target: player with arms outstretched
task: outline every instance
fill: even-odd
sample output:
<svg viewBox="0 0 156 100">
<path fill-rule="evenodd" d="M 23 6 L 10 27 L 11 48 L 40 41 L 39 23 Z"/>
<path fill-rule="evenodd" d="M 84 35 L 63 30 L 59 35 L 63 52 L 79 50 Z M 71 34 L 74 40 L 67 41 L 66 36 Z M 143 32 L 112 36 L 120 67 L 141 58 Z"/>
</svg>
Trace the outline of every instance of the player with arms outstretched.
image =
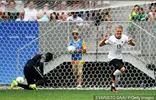
<svg viewBox="0 0 156 100">
<path fill-rule="evenodd" d="M 112 73 L 111 78 L 112 76 L 111 87 L 111 91 L 113 92 L 117 92 L 116 88 L 115 87 L 115 83 L 118 79 L 120 74 L 124 72 L 126 71 L 124 70 L 126 70 L 122 59 L 123 59 L 122 53 L 122 49 L 123 47 L 126 43 L 131 45 L 134 46 L 135 46 L 136 42 L 135 44 L 134 40 L 130 39 L 128 39 L 128 36 L 127 36 L 123 34 L 122 35 L 123 29 L 124 28 L 120 25 L 118 25 L 115 30 L 116 31 L 115 35 L 113 35 L 109 37 L 109 35 L 106 35 L 102 41 L 100 41 L 99 46 L 108 45 L 110 45 L 110 49 L 109 51 L 108 58 L 110 61 L 110 65 L 113 65 L 115 67 L 115 71 Z"/>
<path fill-rule="evenodd" d="M 53 56 L 53 54 L 49 52 L 44 54 L 39 54 L 35 55 L 32 59 L 28 60 L 24 68 L 24 75 L 26 79 L 27 83 L 27 85 L 25 84 L 19 83 L 15 80 L 12 81 L 11 85 L 11 89 L 12 89 L 16 86 L 22 87 L 22 88 L 30 90 L 36 90 L 37 88 L 36 86 L 45 82 L 46 81 L 46 77 L 43 75 L 44 63 L 46 62 L 50 62 L 48 61 L 52 60 Z"/>
</svg>

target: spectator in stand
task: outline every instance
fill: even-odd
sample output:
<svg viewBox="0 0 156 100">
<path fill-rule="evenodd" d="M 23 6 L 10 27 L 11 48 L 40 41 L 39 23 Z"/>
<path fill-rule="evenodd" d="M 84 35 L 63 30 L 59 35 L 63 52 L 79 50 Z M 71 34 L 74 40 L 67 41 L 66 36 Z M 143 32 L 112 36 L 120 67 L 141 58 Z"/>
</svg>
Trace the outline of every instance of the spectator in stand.
<svg viewBox="0 0 156 100">
<path fill-rule="evenodd" d="M 56 9 L 57 10 L 62 10 L 61 5 L 61 3 L 58 3 Z"/>
<path fill-rule="evenodd" d="M 69 12 L 68 11 L 67 16 L 68 14 L 67 21 L 69 21 L 69 19 L 73 16 L 74 12 Z"/>
<path fill-rule="evenodd" d="M 3 5 L 4 9 L 6 8 L 4 7 L 8 5 L 8 1 L 10 0 L 0 0 L 0 1 L 4 6 Z"/>
<path fill-rule="evenodd" d="M 13 0 L 9 0 L 8 3 L 7 7 L 6 8 L 6 12 L 5 10 L 6 14 L 7 16 L 8 14 L 8 19 L 11 20 L 15 21 L 18 17 L 19 15 L 19 13 L 17 9 L 16 8 L 16 2 Z"/>
<path fill-rule="evenodd" d="M 57 2 L 57 4 L 54 8 L 54 10 L 63 10 L 68 9 L 67 6 L 68 8 L 67 4 L 67 0 L 63 0 L 59 1 L 59 0 Z"/>
<path fill-rule="evenodd" d="M 35 8 L 34 2 L 32 1 L 31 0 L 28 4 L 27 8 L 24 9 L 25 13 L 25 14 L 24 18 L 28 20 L 29 21 L 37 21 L 37 16 L 38 12 Z"/>
<path fill-rule="evenodd" d="M 45 4 L 44 5 L 43 9 L 42 9 L 39 11 L 38 16 L 39 20 L 37 21 L 50 21 L 50 15 L 49 4 L 47 3 Z"/>
<path fill-rule="evenodd" d="M 139 12 L 139 21 L 147 21 L 148 18 L 147 17 L 146 11 L 145 13 L 142 7 L 141 9 L 140 7 Z"/>
<path fill-rule="evenodd" d="M 133 9 L 132 10 L 132 11 L 129 15 L 129 20 L 132 21 L 138 21 L 139 19 L 139 10 L 140 6 L 136 5 L 135 5 Z"/>
<path fill-rule="evenodd" d="M 18 21 L 26 21 L 28 20 L 24 18 L 25 14 L 24 10 L 22 10 L 21 12 L 20 10 L 19 17 L 15 20 Z"/>
<path fill-rule="evenodd" d="M 109 13 L 110 12 L 106 12 L 104 15 L 103 21 L 111 21 L 111 17 Z"/>
<path fill-rule="evenodd" d="M 148 14 L 149 21 L 156 21 L 156 5 L 152 5 L 151 8 L 151 10 Z"/>
<path fill-rule="evenodd" d="M 84 4 L 85 8 L 89 8 L 89 2 L 91 1 L 87 0 L 86 0 Z"/>
<path fill-rule="evenodd" d="M 50 16 L 50 21 L 55 23 L 56 21 L 56 14 L 55 13 L 51 13 Z"/>
<path fill-rule="evenodd" d="M 65 9 L 72 10 L 73 10 L 72 6 L 72 2 L 74 1 L 68 0 L 66 1 L 67 5 L 67 8 Z"/>
<path fill-rule="evenodd" d="M 56 16 L 56 22 L 61 22 L 62 21 L 60 15 L 60 13 L 57 13 Z"/>
<path fill-rule="evenodd" d="M 0 3 L 0 21 L 2 21 L 4 17 L 5 11 L 5 10 L 3 6 L 3 2 L 1 0 Z"/>
<path fill-rule="evenodd" d="M 60 22 L 59 14 L 53 13 L 51 13 L 50 16 L 50 21 L 54 23 L 56 23 Z"/>
<path fill-rule="evenodd" d="M 29 2 L 27 2 L 24 4 L 24 8 L 28 8 L 29 6 Z"/>
<path fill-rule="evenodd" d="M 3 21 L 3 14 L 4 13 L 0 12 L 0 21 Z"/>
<path fill-rule="evenodd" d="M 61 21 L 67 21 L 68 16 L 69 15 L 63 12 L 62 13 L 60 16 Z"/>
<path fill-rule="evenodd" d="M 5 10 L 3 6 L 3 2 L 1 0 L 0 3 L 0 12 L 5 12 Z"/>
<path fill-rule="evenodd" d="M 62 0 L 61 5 L 61 9 L 67 9 L 67 0 Z"/>
<path fill-rule="evenodd" d="M 78 8 L 82 7 L 82 1 L 73 1 L 72 6 L 73 9 L 80 9 Z"/>
<path fill-rule="evenodd" d="M 9 12 L 17 12 L 16 6 L 16 2 L 13 0 L 9 0 L 8 4 L 6 8 L 6 11 Z"/>
<path fill-rule="evenodd" d="M 56 19 L 55 14 L 51 13 L 50 16 L 50 21 L 52 22 L 56 22 Z"/>
<path fill-rule="evenodd" d="M 4 21 L 8 21 L 9 20 L 8 15 L 7 13 L 3 13 L 2 16 L 2 20 Z"/>
<path fill-rule="evenodd" d="M 70 21 L 77 22 L 77 26 L 80 27 L 83 25 L 83 19 L 82 18 L 77 16 L 76 12 L 72 12 L 72 16 L 68 17 L 67 20 L 68 21 Z"/>
</svg>

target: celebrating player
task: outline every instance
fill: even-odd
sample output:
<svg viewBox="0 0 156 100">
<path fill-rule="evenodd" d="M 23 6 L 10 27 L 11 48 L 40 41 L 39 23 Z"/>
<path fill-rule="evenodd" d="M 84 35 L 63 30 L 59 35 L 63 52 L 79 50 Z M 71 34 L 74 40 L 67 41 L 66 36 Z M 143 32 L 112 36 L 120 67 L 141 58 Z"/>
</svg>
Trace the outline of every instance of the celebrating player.
<svg viewBox="0 0 156 100">
<path fill-rule="evenodd" d="M 36 86 L 45 82 L 46 81 L 46 77 L 43 74 L 44 61 L 45 62 L 50 62 L 48 61 L 52 60 L 53 56 L 52 53 L 49 52 L 45 54 L 39 54 L 35 55 L 32 59 L 28 60 L 28 61 L 25 66 L 24 69 L 24 74 L 28 84 L 27 85 L 20 83 L 19 83 L 15 80 L 12 81 L 11 85 L 11 89 L 12 89 L 16 86 L 22 87 L 22 88 L 30 90 L 36 90 L 37 88 Z"/>
<path fill-rule="evenodd" d="M 113 72 L 111 76 L 112 78 L 111 87 L 111 91 L 113 92 L 117 92 L 116 88 L 115 87 L 115 81 L 117 81 L 119 77 L 120 74 L 126 71 L 125 70 L 124 64 L 122 60 L 123 58 L 122 54 L 122 50 L 123 46 L 127 43 L 133 46 L 135 46 L 136 43 L 131 39 L 127 39 L 129 38 L 127 36 L 122 34 L 123 30 L 123 27 L 120 25 L 118 25 L 115 30 L 116 30 L 116 31 L 115 35 L 113 35 L 109 37 L 109 35 L 106 35 L 102 41 L 100 41 L 99 46 L 108 45 L 112 46 L 111 47 L 108 55 L 108 59 L 110 60 L 110 65 L 113 65 L 115 67 L 115 71 Z"/>
<path fill-rule="evenodd" d="M 82 72 L 84 61 L 83 56 L 85 52 L 86 54 L 87 46 L 86 48 L 86 43 L 81 39 L 79 38 L 79 34 L 77 30 L 74 30 L 72 33 L 73 39 L 70 43 L 70 46 L 74 46 L 76 50 L 72 53 L 72 64 L 73 74 L 74 74 L 78 84 L 77 85 L 78 88 L 83 87 L 81 86 L 83 81 L 82 79 L 82 76 L 83 72 Z"/>
</svg>

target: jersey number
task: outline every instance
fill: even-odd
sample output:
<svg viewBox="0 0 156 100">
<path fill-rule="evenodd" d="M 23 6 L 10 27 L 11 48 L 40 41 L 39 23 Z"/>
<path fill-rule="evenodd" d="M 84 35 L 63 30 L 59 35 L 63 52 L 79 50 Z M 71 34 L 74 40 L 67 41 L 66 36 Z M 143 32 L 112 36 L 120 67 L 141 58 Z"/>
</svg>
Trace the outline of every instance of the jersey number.
<svg viewBox="0 0 156 100">
<path fill-rule="evenodd" d="M 117 49 L 121 49 L 121 44 L 117 44 Z"/>
</svg>

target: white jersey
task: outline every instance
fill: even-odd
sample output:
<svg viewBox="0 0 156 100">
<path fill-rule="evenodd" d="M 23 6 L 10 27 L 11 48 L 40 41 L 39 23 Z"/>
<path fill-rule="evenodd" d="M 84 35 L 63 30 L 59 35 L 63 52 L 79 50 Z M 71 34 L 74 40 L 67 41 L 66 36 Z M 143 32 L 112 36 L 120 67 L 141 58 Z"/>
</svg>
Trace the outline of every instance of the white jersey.
<svg viewBox="0 0 156 100">
<path fill-rule="evenodd" d="M 37 15 L 38 11 L 34 8 L 33 9 L 26 8 L 24 9 L 25 13 L 25 16 L 23 17 L 29 21 L 36 21 L 37 19 Z"/>
<path fill-rule="evenodd" d="M 128 37 L 126 35 L 122 35 L 121 39 L 117 39 L 114 34 L 113 36 L 112 34 L 112 37 L 111 35 L 109 39 L 105 41 L 106 46 L 107 44 L 110 45 L 110 50 L 108 55 L 108 59 L 110 60 L 117 59 L 122 59 L 123 58 L 122 53 L 122 49 L 125 44 L 128 43 Z"/>
<path fill-rule="evenodd" d="M 78 26 L 82 26 L 83 24 L 83 19 L 82 18 L 77 16 L 77 18 L 73 18 L 73 16 L 71 16 L 67 18 L 67 22 L 68 21 L 78 22 L 77 23 Z"/>
</svg>

